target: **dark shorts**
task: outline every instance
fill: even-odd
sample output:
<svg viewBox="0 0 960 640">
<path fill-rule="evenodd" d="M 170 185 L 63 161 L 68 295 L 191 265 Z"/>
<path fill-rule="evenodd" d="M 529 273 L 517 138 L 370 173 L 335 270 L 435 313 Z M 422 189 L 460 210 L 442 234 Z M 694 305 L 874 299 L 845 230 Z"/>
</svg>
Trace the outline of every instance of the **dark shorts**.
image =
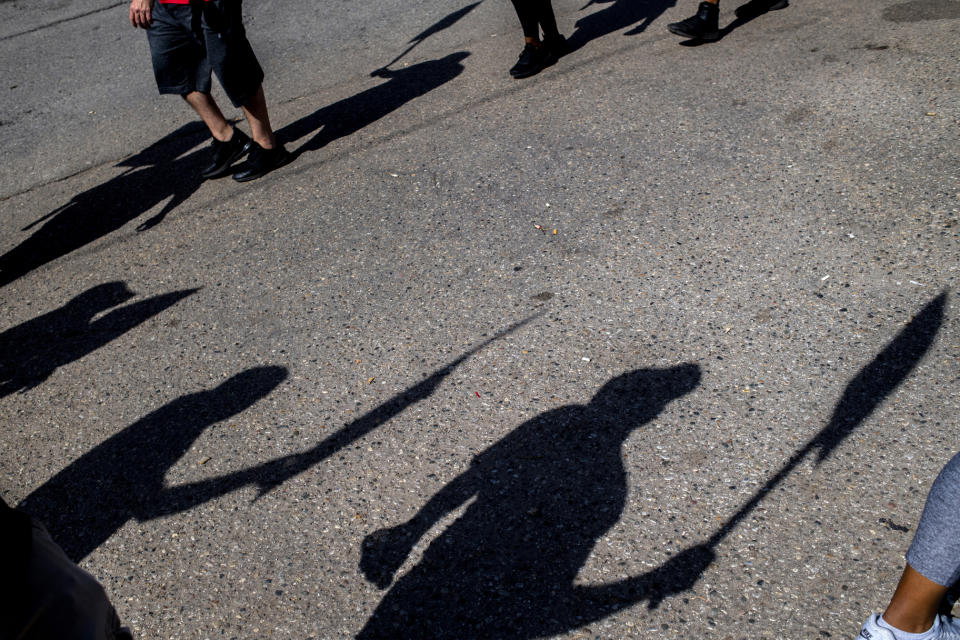
<svg viewBox="0 0 960 640">
<path fill-rule="evenodd" d="M 160 94 L 184 95 L 193 92 L 211 93 L 211 72 L 215 73 L 226 94 L 236 108 L 247 104 L 263 81 L 264 74 L 246 37 L 243 25 L 240 0 L 210 0 L 199 3 L 203 8 L 199 28 L 202 35 L 194 33 L 193 8 L 189 5 L 155 3 L 153 11 L 153 23 L 147 32 L 155 76 Z"/>
</svg>

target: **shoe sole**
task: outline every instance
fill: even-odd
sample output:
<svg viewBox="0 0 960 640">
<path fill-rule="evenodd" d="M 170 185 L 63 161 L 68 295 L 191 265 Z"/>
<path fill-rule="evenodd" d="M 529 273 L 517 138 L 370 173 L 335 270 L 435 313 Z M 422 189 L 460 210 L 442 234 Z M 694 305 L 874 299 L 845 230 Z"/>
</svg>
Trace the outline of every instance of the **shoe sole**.
<svg viewBox="0 0 960 640">
<path fill-rule="evenodd" d="M 520 73 L 513 73 L 511 70 L 510 75 L 515 79 L 522 79 L 534 76 L 557 62 L 559 58 L 555 58 L 546 62 L 540 67 L 532 71 Z"/>
<path fill-rule="evenodd" d="M 675 28 L 674 25 L 668 25 L 668 30 L 675 35 L 694 40 L 709 41 L 717 41 L 720 37 L 720 30 L 704 34 L 694 34 L 683 30 L 679 28 Z"/>
<path fill-rule="evenodd" d="M 273 171 L 278 169 L 284 166 L 293 160 L 293 154 L 288 151 L 279 163 L 259 173 L 245 175 L 239 178 L 237 174 L 233 175 L 233 179 L 237 182 L 248 182 L 262 177 Z"/>
<path fill-rule="evenodd" d="M 201 173 L 201 177 L 205 179 L 216 179 L 224 177 L 230 174 L 231 165 L 235 163 L 247 153 L 249 152 L 252 143 L 248 141 L 237 153 L 230 157 L 223 167 L 220 170 L 205 174 Z"/>
</svg>

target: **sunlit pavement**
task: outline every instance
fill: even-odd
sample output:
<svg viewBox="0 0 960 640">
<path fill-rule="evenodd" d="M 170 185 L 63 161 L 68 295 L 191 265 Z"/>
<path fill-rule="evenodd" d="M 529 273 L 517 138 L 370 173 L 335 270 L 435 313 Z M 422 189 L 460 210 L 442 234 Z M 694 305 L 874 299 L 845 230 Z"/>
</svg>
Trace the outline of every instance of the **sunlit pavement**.
<svg viewBox="0 0 960 640">
<path fill-rule="evenodd" d="M 694 2 L 556 2 L 558 22 L 578 48 L 541 74 L 518 82 L 506 74 L 523 45 L 511 4 L 500 0 L 476 4 L 247 2 L 247 29 L 266 71 L 271 117 L 296 161 L 256 182 L 198 181 L 208 139 L 178 98 L 156 96 L 144 34 L 129 27 L 125 3 L 0 3 L 0 144 L 5 151 L 0 183 L 0 493 L 42 519 L 65 550 L 104 583 L 122 618 L 140 638 L 846 638 L 890 597 L 931 481 L 956 450 L 960 391 L 957 298 L 960 197 L 960 5 L 954 0 L 858 3 L 795 0 L 787 9 L 736 23 L 733 3 L 721 6 L 722 40 L 686 47 L 665 26 L 694 12 Z"/>
</svg>

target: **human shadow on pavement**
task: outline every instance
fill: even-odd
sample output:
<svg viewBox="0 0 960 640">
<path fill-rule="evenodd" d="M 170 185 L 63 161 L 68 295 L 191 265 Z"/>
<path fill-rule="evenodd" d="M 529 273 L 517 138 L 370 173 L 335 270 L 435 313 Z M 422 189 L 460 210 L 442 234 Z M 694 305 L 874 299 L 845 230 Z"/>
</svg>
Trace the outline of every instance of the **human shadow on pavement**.
<svg viewBox="0 0 960 640">
<path fill-rule="evenodd" d="M 233 473 L 203 481 L 179 486 L 170 490 L 168 503 L 157 505 L 158 509 L 166 513 L 179 510 L 179 505 L 192 500 L 202 502 L 245 486 L 257 486 L 259 490 L 258 498 L 289 479 L 307 470 L 380 427 L 407 408 L 430 397 L 445 378 L 470 357 L 492 343 L 516 331 L 540 315 L 535 314 L 497 333 L 415 384 L 341 428 L 307 451 L 288 455 Z"/>
<path fill-rule="evenodd" d="M 285 456 L 233 473 L 207 480 L 170 487 L 164 484 L 164 475 L 185 453 L 205 428 L 239 413 L 270 392 L 287 377 L 287 369 L 280 367 L 260 367 L 238 374 L 215 389 L 185 396 L 150 414 L 99 445 L 63 470 L 25 499 L 18 507 L 45 522 L 53 537 L 75 563 L 84 558 L 130 519 L 143 521 L 184 511 L 245 486 L 258 486 L 261 496 L 290 478 L 308 469 L 381 426 L 410 406 L 429 397 L 452 371 L 471 356 L 495 341 L 517 330 L 539 316 L 535 314 L 494 335 L 416 384 L 345 426 L 308 451 Z"/>
<path fill-rule="evenodd" d="M 129 520 L 147 521 L 166 512 L 159 505 L 169 505 L 168 488 L 164 481 L 165 474 L 185 453 L 206 428 L 240 413 L 268 394 L 287 377 L 287 370 L 276 365 L 249 369 L 232 377 L 213 389 L 184 396 L 149 414 L 98 445 L 69 465 L 24 499 L 17 507 L 45 523 L 53 538 L 74 562 L 80 561 L 105 541 Z M 184 500 L 177 505 L 177 512 L 201 503 L 203 499 L 179 496 Z"/>
<path fill-rule="evenodd" d="M 631 430 L 655 418 L 664 405 L 696 387 L 700 369 L 692 364 L 663 370 L 637 370 L 609 381 L 587 406 L 564 407 L 534 418 L 476 457 L 469 469 L 445 486 L 408 522 L 369 534 L 363 544 L 360 568 L 368 580 L 385 589 L 418 541 L 444 517 L 475 498 L 460 517 L 428 545 L 420 562 L 394 584 L 357 637 L 363 639 L 405 637 L 428 639 L 479 637 L 539 638 L 568 632 L 644 601 L 653 609 L 668 597 L 690 590 L 715 560 L 717 545 L 808 455 L 815 452 L 817 465 L 825 460 L 910 374 L 931 346 L 943 320 L 945 293 L 929 303 L 847 386 L 827 425 L 793 456 L 756 494 L 702 543 L 685 549 L 651 571 L 609 584 L 576 586 L 575 579 L 597 540 L 618 521 L 626 499 L 626 476 L 619 449 Z"/>
<path fill-rule="evenodd" d="M 579 19 L 575 25 L 575 30 L 567 40 L 570 51 L 576 50 L 593 40 L 636 24 L 623 35 L 635 35 L 642 32 L 668 9 L 676 5 L 676 0 L 591 0 L 581 10 L 585 9 L 594 4 L 604 4 L 608 5 L 603 9 Z"/>
<path fill-rule="evenodd" d="M 167 214 L 188 199 L 203 184 L 200 174 L 207 152 L 202 149 L 183 155 L 209 136 L 201 123 L 191 123 L 178 129 L 134 156 L 118 163 L 117 167 L 128 167 L 123 173 L 75 196 L 66 204 L 55 209 L 22 229 L 33 233 L 0 257 L 0 288 L 40 267 L 85 246 L 119 229 L 160 203 L 166 201 L 161 210 L 139 226 L 141 232 L 159 224 Z"/>
<path fill-rule="evenodd" d="M 320 109 L 278 130 L 276 135 L 286 142 L 293 142 L 312 134 L 311 138 L 292 152 L 295 157 L 307 151 L 315 151 L 335 140 L 352 134 L 369 125 L 409 102 L 424 95 L 458 76 L 465 68 L 460 62 L 471 54 L 467 52 L 457 52 L 440 59 L 419 63 L 396 71 L 384 70 L 380 77 L 390 78 L 387 82 Z"/>
<path fill-rule="evenodd" d="M 751 9 L 751 3 L 747 2 L 739 8 L 736 18 L 726 26 L 720 29 L 718 37 L 707 40 L 699 38 L 693 38 L 684 40 L 679 43 L 681 46 L 694 47 L 715 43 L 722 39 L 735 30 L 760 17 L 771 12 L 766 10 Z"/>
<path fill-rule="evenodd" d="M 611 614 L 611 601 L 628 592 L 626 583 L 580 587 L 574 581 L 598 539 L 618 522 L 626 503 L 628 475 L 621 457 L 623 443 L 633 430 L 655 419 L 669 402 L 696 389 L 702 373 L 697 365 L 686 364 L 666 369 L 638 369 L 611 379 L 599 390 L 588 405 L 571 405 L 548 411 L 528 421 L 474 458 L 469 469 L 443 487 L 410 521 L 372 533 L 364 540 L 361 568 L 366 577 L 382 588 L 387 586 L 416 543 L 444 517 L 472 500 L 465 512 L 428 546 L 421 561 L 395 583 L 357 638 L 532 638 L 559 634 Z"/>
<path fill-rule="evenodd" d="M 199 290 L 187 289 L 156 296 L 121 307 L 117 306 L 135 297 L 123 282 L 110 282 L 93 287 L 77 296 L 58 309 L 42 315 L 0 333 L 0 398 L 15 392 L 29 390 L 44 382 L 57 368 L 81 358 L 106 344 Z M 110 309 L 114 309 L 94 320 L 92 319 Z"/>
<path fill-rule="evenodd" d="M 418 45 L 429 37 L 446 29 L 453 25 L 469 13 L 483 1 L 479 0 L 449 14 L 420 33 L 412 38 L 408 43 L 408 48 L 398 55 L 392 60 L 369 74 L 374 77 L 390 77 L 391 73 L 388 68 L 403 58 Z"/>
<path fill-rule="evenodd" d="M 765 496 L 782 482 L 811 453 L 815 454 L 815 466 L 822 464 L 846 438 L 850 436 L 899 386 L 915 368 L 931 347 L 942 324 L 947 294 L 943 293 L 926 304 L 883 350 L 848 383 L 827 424 L 801 448 L 733 515 L 701 546 L 712 551 L 724 538 L 760 504 Z"/>
</svg>

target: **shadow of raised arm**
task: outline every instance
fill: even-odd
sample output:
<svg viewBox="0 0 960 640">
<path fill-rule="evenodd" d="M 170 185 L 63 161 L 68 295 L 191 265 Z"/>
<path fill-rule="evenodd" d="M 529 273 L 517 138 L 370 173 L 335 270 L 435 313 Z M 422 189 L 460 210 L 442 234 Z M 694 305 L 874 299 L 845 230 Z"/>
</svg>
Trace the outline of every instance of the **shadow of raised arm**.
<svg viewBox="0 0 960 640">
<path fill-rule="evenodd" d="M 467 502 L 479 489 L 479 481 L 477 467 L 473 466 L 448 484 L 429 501 L 415 516 L 405 523 L 393 527 L 380 529 L 366 536 L 363 542 L 360 568 L 366 578 L 377 586 L 382 589 L 390 585 L 396 572 L 409 554 L 415 544 L 425 535 L 427 531 L 445 516 Z"/>
<path fill-rule="evenodd" d="M 668 597 L 691 590 L 717 556 L 709 543 L 703 543 L 684 550 L 651 571 L 607 585 L 576 587 L 577 594 L 584 602 L 589 603 L 587 610 L 598 613 L 600 617 L 631 606 L 641 601 L 647 601 L 649 609 L 657 608 L 662 601 Z"/>
<path fill-rule="evenodd" d="M 513 324 L 489 338 L 439 369 L 422 381 L 409 387 L 367 413 L 346 425 L 320 442 L 309 450 L 284 456 L 229 474 L 193 483 L 167 488 L 154 507 L 154 517 L 178 512 L 243 487 L 253 485 L 259 488 L 258 499 L 287 480 L 309 469 L 335 453 L 380 427 L 410 406 L 431 396 L 445 378 L 464 361 L 493 342 L 514 332 L 541 315 L 537 313 Z"/>
</svg>

